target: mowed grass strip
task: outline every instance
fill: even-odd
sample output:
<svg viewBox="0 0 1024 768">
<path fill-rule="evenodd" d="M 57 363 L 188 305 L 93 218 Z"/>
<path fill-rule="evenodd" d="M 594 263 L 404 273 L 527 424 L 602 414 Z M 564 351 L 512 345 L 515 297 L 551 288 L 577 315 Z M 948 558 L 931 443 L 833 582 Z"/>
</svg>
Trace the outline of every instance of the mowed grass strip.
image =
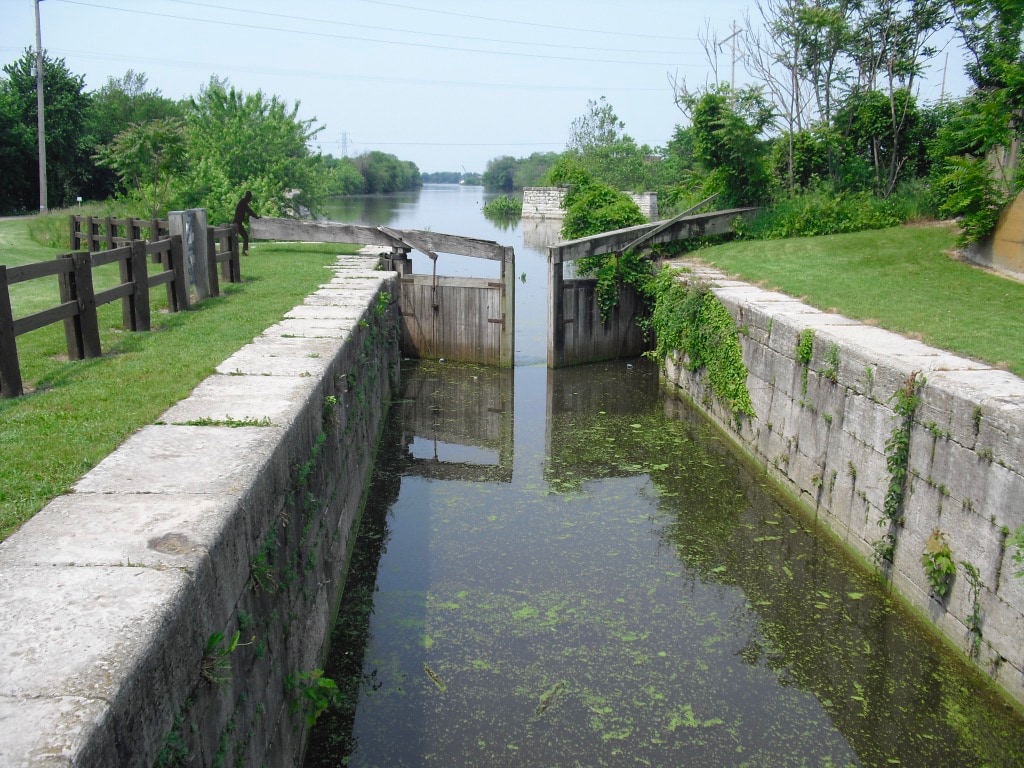
<svg viewBox="0 0 1024 768">
<path fill-rule="evenodd" d="M 51 499 L 63 493 L 136 430 L 157 420 L 163 410 L 185 397 L 225 359 L 254 338 L 331 277 L 327 268 L 341 252 L 355 253 L 355 247 L 326 244 L 255 244 L 242 260 L 242 284 L 222 286 L 224 295 L 200 303 L 191 311 L 177 314 L 155 313 L 151 333 L 128 333 L 121 328 L 120 305 L 114 304 L 101 308 L 102 359 L 69 362 L 61 323 L 18 337 L 18 352 L 28 395 L 15 399 L 0 399 L 0 539 L 7 537 Z M 0 264 L 22 264 L 54 257 L 57 252 L 38 249 L 19 234 L 8 230 L 26 227 L 25 221 L 0 222 Z M 36 304 L 41 288 L 35 288 L 15 297 L 15 316 L 24 316 L 26 304 Z M 150 292 L 155 305 L 167 304 L 162 286 Z"/>
<path fill-rule="evenodd" d="M 818 309 L 833 311 L 922 341 L 927 344 L 1024 375 L 1024 284 L 959 261 L 953 254 L 956 236 L 951 227 L 939 226 L 909 226 L 840 235 L 768 241 L 742 241 L 706 248 L 689 255 L 739 278 L 801 299 Z"/>
</svg>

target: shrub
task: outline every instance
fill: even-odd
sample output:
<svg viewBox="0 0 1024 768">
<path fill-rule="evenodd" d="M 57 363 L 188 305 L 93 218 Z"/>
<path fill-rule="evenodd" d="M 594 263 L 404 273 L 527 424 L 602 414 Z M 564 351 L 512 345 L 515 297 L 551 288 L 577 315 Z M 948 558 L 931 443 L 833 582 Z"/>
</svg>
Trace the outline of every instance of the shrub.
<svg viewBox="0 0 1024 768">
<path fill-rule="evenodd" d="M 522 216 L 522 202 L 520 199 L 506 195 L 501 195 L 491 200 L 484 205 L 483 211 L 486 216 L 491 217 L 502 217 L 513 218 Z"/>
</svg>

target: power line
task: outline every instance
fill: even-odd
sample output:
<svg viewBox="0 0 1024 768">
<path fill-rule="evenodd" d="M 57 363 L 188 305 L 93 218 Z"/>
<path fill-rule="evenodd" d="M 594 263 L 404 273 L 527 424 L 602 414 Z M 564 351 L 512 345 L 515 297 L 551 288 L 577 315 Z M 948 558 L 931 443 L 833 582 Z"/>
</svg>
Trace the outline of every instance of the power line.
<svg viewBox="0 0 1024 768">
<path fill-rule="evenodd" d="M 566 92 L 639 93 L 665 92 L 667 86 L 613 86 L 605 84 L 583 84 L 519 83 L 424 79 L 318 71 L 245 66 L 245 73 L 250 74 L 284 77 L 297 77 L 335 82 L 348 81 L 361 81 L 398 84 L 409 86 L 437 86 L 445 88 L 459 87 L 510 90 Z M 136 65 L 150 63 L 176 69 L 191 69 L 208 72 L 217 70 L 230 72 L 224 65 L 194 60 L 148 58 L 61 48 L 49 48 L 51 52 L 66 56 L 105 61 L 120 61 Z M 0 47 L 0 51 L 7 50 L 21 50 Z M 695 68 L 703 69 L 703 65 L 694 65 Z"/>
<path fill-rule="evenodd" d="M 493 22 L 505 24 L 513 24 L 531 27 L 551 29 L 562 31 L 581 32 L 630 37 L 667 40 L 696 40 L 699 38 L 686 38 L 638 33 L 627 33 L 615 31 L 568 27 L 531 22 L 525 22 L 512 19 L 502 19 L 448 11 L 443 11 L 379 0 L 358 0 L 367 4 L 393 7 L 424 12 Z"/>
<path fill-rule="evenodd" d="M 368 38 L 364 36 L 357 36 L 306 30 L 289 30 L 234 21 L 228 22 L 149 11 L 111 6 L 77 0 L 55 0 L 65 4 L 146 16 L 226 26 L 236 29 L 249 29 L 263 31 L 284 32 L 315 37 L 392 45 L 467 53 L 476 53 L 489 55 L 576 62 L 624 65 L 657 66 L 676 66 L 668 62 L 639 61 L 618 59 L 571 57 L 546 54 L 524 53 L 459 47 Z"/>
<path fill-rule="evenodd" d="M 354 22 L 260 11 L 249 8 L 238 8 L 190 0 L 164 0 L 172 3 L 209 9 L 244 13 L 248 15 L 254 15 L 285 19 L 296 22 L 306 22 L 406 34 L 414 34 L 429 37 L 440 37 L 460 40 L 550 48 L 619 53 L 641 53 L 653 55 L 678 55 L 680 51 L 653 50 L 649 48 L 638 49 L 622 48 L 610 48 L 606 46 L 579 46 L 561 42 L 557 43 L 543 43 L 531 41 L 502 39 L 435 32 L 424 32 L 420 30 L 359 24 Z M 658 38 L 681 41 L 688 38 Z"/>
</svg>

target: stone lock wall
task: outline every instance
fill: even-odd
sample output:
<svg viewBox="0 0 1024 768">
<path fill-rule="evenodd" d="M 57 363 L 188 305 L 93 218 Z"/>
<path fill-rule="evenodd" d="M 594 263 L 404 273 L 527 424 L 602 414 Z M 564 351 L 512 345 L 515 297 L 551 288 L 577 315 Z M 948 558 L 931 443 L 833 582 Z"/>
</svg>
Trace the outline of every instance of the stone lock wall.
<svg viewBox="0 0 1024 768">
<path fill-rule="evenodd" d="M 897 590 L 969 656 L 976 646 L 976 663 L 1019 702 L 1024 702 L 1024 580 L 1018 576 L 1008 535 L 1024 524 L 1024 380 L 1009 373 L 834 314 L 818 311 L 786 296 L 727 279 L 713 269 L 694 267 L 694 278 L 706 280 L 737 323 L 755 416 L 738 418 L 712 395 L 704 371 L 691 372 L 672 357 L 666 361 L 666 378 L 712 418 L 841 538 L 868 561 L 879 562 L 875 551 L 889 527 L 883 511 L 890 478 L 887 443 L 903 419 L 894 411 L 894 394 L 913 376 L 921 384 L 909 434 L 909 455 L 903 526 L 896 526 L 892 564 L 881 563 Z M 948 543 L 958 570 L 944 599 L 934 595 L 921 561 L 928 540 L 937 528 Z M 977 597 L 981 623 L 974 622 L 975 597 L 963 562 L 976 567 L 981 583 Z M 810 361 L 805 365 L 796 351 L 802 334 L 813 334 Z"/>
<path fill-rule="evenodd" d="M 566 211 L 561 207 L 566 193 L 566 189 L 557 187 L 524 187 L 523 192 L 523 218 L 557 219 L 563 219 Z M 657 192 L 647 192 L 639 193 L 627 192 L 637 205 L 648 221 L 656 221 L 658 217 Z"/>
<path fill-rule="evenodd" d="M 232 356 L 156 424 L 140 430 L 76 484 L 74 491 L 53 501 L 0 547 L 0 766 L 76 766 L 295 765 L 303 752 L 308 711 L 302 688 L 316 683 L 308 674 L 322 665 L 382 421 L 399 371 L 395 275 L 374 270 L 376 259 L 343 257 L 330 280 L 279 323 Z"/>
</svg>

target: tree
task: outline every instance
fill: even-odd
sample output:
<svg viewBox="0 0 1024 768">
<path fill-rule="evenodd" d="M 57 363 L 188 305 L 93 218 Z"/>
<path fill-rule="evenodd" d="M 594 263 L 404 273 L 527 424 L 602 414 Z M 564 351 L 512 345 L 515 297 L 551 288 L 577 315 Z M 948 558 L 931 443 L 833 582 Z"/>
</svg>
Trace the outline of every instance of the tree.
<svg viewBox="0 0 1024 768">
<path fill-rule="evenodd" d="M 483 184 L 487 189 L 505 191 L 511 191 L 514 187 L 514 178 L 517 161 L 511 156 L 505 155 L 488 161 L 483 177 Z"/>
<path fill-rule="evenodd" d="M 134 124 L 120 133 L 108 144 L 98 149 L 96 157 L 98 164 L 115 171 L 127 193 L 127 199 L 131 208 L 144 208 L 147 217 L 156 218 L 167 208 L 175 178 L 187 169 L 187 154 L 186 135 L 183 122 L 175 118 L 164 118 Z"/>
<path fill-rule="evenodd" d="M 514 187 L 519 188 L 538 185 L 549 169 L 558 159 L 558 153 L 552 152 L 534 152 L 529 157 L 520 159 L 517 163 L 513 178 Z"/>
<path fill-rule="evenodd" d="M 43 57 L 46 146 L 47 194 L 50 207 L 63 207 L 72 203 L 79 194 L 91 166 L 83 136 L 88 97 L 83 91 L 85 79 L 70 72 L 62 58 L 51 59 L 44 51 Z M 0 82 L 0 129 L 13 143 L 0 152 L 3 186 L 11 189 L 0 197 L 8 199 L 5 208 L 26 210 L 35 207 L 39 197 L 37 137 L 37 110 L 35 66 L 37 56 L 27 49 L 19 59 L 3 67 L 4 77 Z"/>
<path fill-rule="evenodd" d="M 738 206 L 762 203 L 769 195 L 770 177 L 767 166 L 768 145 L 760 136 L 772 121 L 772 111 L 758 89 L 733 89 L 722 83 L 697 92 L 684 92 L 678 95 L 678 104 L 691 116 L 693 135 L 693 155 L 710 176 L 705 183 L 705 193 L 721 192 L 719 203 Z"/>
<path fill-rule="evenodd" d="M 1014 0 L 955 0 L 951 4 L 956 27 L 970 56 L 966 69 L 974 84 L 974 91 L 963 103 L 953 107 L 932 145 L 933 181 L 942 215 L 961 217 L 961 242 L 965 244 L 980 241 L 993 230 L 1002 209 L 1024 187 L 1024 177 L 1019 170 L 1019 149 L 1024 127 L 1024 43 L 1024 15 Z"/>
<path fill-rule="evenodd" d="M 385 194 L 404 190 L 417 189 L 422 183 L 418 167 L 410 161 L 403 161 L 391 154 L 378 151 L 372 151 L 354 158 L 355 166 L 363 176 L 365 183 L 365 192 L 373 194 Z"/>
<path fill-rule="evenodd" d="M 188 145 L 188 174 L 182 181 L 179 199 L 182 205 L 207 208 L 210 222 L 230 221 L 236 204 L 246 190 L 252 190 L 256 208 L 264 215 L 279 215 L 317 209 L 327 194 L 327 175 L 323 164 L 310 151 L 307 145 L 321 130 L 312 119 L 299 119 L 299 103 L 290 108 L 276 95 L 268 98 L 262 91 L 247 94 L 214 77 L 187 106 L 185 122 Z"/>
<path fill-rule="evenodd" d="M 0 86 L 0 177 L 3 181 L 0 185 L 0 213 L 20 212 L 26 210 L 38 200 L 38 182 L 36 158 L 36 131 L 25 124 L 20 103 L 16 95 L 2 82 Z M 37 180 L 33 187 L 33 179 Z"/>
<path fill-rule="evenodd" d="M 618 117 L 604 96 L 598 101 L 588 100 L 588 112 L 574 120 L 571 126 L 567 151 L 576 157 L 581 167 L 596 179 L 620 190 L 642 190 L 650 187 L 650 172 L 646 165 L 644 148 L 638 147 L 634 139 L 624 132 L 625 125 Z"/>
<path fill-rule="evenodd" d="M 836 117 L 846 128 L 845 133 L 854 151 L 872 170 L 875 191 L 884 196 L 890 194 L 904 174 L 905 165 L 913 159 L 917 147 L 924 138 L 919 134 L 920 116 L 916 101 L 909 91 L 901 88 L 888 93 L 878 90 L 852 94 Z"/>
<path fill-rule="evenodd" d="M 351 195 L 364 193 L 366 189 L 365 180 L 353 160 L 346 157 L 338 158 L 328 155 L 321 158 L 328 173 L 328 194 L 333 197 L 338 196 Z"/>
<path fill-rule="evenodd" d="M 131 128 L 155 120 L 184 117 L 184 110 L 181 104 L 161 95 L 159 90 L 147 90 L 147 75 L 129 69 L 121 78 L 110 77 L 105 85 L 91 93 L 85 121 L 86 144 L 90 153 L 97 155 L 102 147 L 111 143 L 118 134 Z M 116 193 L 118 178 L 111 166 L 98 166 L 86 181 L 82 195 L 89 199 L 104 199 Z"/>
<path fill-rule="evenodd" d="M 880 91 L 888 99 L 888 121 L 884 142 L 887 151 L 875 153 L 872 160 L 878 182 L 877 192 L 887 196 L 894 190 L 909 154 L 910 135 L 916 127 L 916 101 L 912 96 L 915 84 L 927 60 L 934 56 L 938 50 L 928 42 L 936 32 L 947 24 L 949 18 L 946 0 L 875 0 L 857 6 L 857 16 L 850 44 L 850 54 L 857 67 L 857 81 L 850 95 L 853 109 L 846 110 L 845 130 L 848 135 L 857 129 L 853 122 L 866 104 L 869 108 L 878 97 L 866 95 Z"/>
</svg>

